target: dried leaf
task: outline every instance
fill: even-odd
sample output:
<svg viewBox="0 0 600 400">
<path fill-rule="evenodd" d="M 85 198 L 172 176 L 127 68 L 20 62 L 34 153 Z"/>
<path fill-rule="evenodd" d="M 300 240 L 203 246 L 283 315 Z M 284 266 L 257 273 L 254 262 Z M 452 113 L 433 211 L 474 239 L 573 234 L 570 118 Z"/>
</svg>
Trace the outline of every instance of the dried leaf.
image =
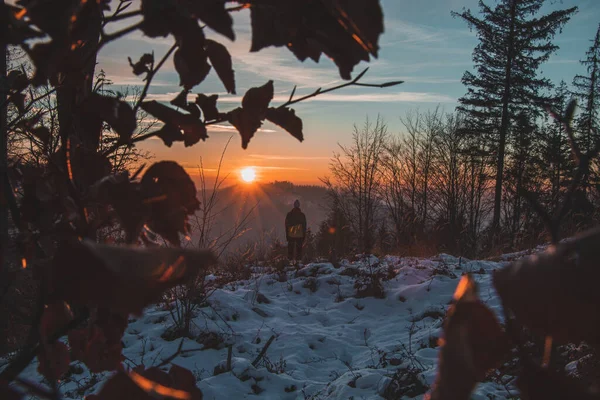
<svg viewBox="0 0 600 400">
<path fill-rule="evenodd" d="M 164 37 L 173 32 L 173 27 L 177 25 L 178 21 L 182 19 L 183 17 L 175 0 L 141 0 L 141 10 L 143 18 L 141 29 L 143 33 L 149 37 Z"/>
<path fill-rule="evenodd" d="M 204 140 L 208 137 L 205 125 L 196 116 L 189 114 L 184 114 L 180 112 L 155 101 L 148 101 L 141 104 L 142 109 L 170 126 L 169 130 L 161 133 L 170 139 L 179 136 L 174 134 L 173 129 L 175 127 L 182 131 L 183 137 L 186 147 L 195 144 L 200 140 Z"/>
<path fill-rule="evenodd" d="M 265 85 L 259 87 L 251 88 L 247 91 L 242 100 L 242 107 L 248 112 L 256 115 L 260 120 L 264 119 L 271 100 L 273 99 L 274 91 L 273 81 L 269 80 Z"/>
<path fill-rule="evenodd" d="M 122 370 L 122 361 L 123 361 L 121 340 L 113 341 L 108 340 L 103 331 L 95 327 L 93 328 L 91 336 L 85 345 L 85 349 L 81 359 L 92 373 L 99 373 L 105 371 L 109 371 Z"/>
<path fill-rule="evenodd" d="M 23 113 L 25 110 L 25 100 L 26 96 L 24 94 L 20 93 L 17 92 L 10 95 L 10 100 L 17 109 L 19 113 Z"/>
<path fill-rule="evenodd" d="M 129 63 L 133 70 L 133 73 L 138 76 L 150 72 L 150 69 L 154 62 L 154 58 L 153 54 L 146 53 L 134 64 L 131 58 L 128 58 Z"/>
<path fill-rule="evenodd" d="M 130 105 L 126 102 L 114 97 L 101 95 L 93 92 L 85 101 L 81 107 L 87 121 L 86 128 L 89 133 L 99 137 L 102 121 L 106 121 L 118 135 L 121 143 L 128 143 L 137 125 L 135 113 Z"/>
<path fill-rule="evenodd" d="M 266 119 L 282 127 L 296 138 L 301 142 L 303 141 L 303 123 L 301 119 L 295 115 L 295 111 L 292 109 L 287 107 L 281 108 L 270 108 L 267 110 Z"/>
<path fill-rule="evenodd" d="M 184 108 L 187 107 L 188 102 L 187 101 L 187 96 L 189 92 L 189 90 L 184 89 L 172 100 L 171 100 L 170 104 L 180 108 Z"/>
<path fill-rule="evenodd" d="M 2 2 L 0 5 L 0 19 L 5 24 L 6 42 L 9 45 L 20 45 L 26 40 L 43 37 L 44 33 L 34 29 L 25 21 L 21 18 L 15 18 L 23 8 L 13 6 Z"/>
<path fill-rule="evenodd" d="M 242 140 L 242 148 L 246 150 L 249 143 L 254 134 L 262 125 L 262 121 L 257 116 L 246 111 L 243 108 L 239 107 L 227 113 L 228 118 L 228 122 L 232 124 L 239 132 Z"/>
<path fill-rule="evenodd" d="M 51 344 L 47 344 L 43 346 L 38 355 L 39 364 L 37 370 L 41 374 L 50 380 L 58 380 L 61 376 L 67 372 L 70 362 L 69 352 L 67 346 L 63 343 L 58 341 Z"/>
<path fill-rule="evenodd" d="M 101 204 L 110 204 L 115 211 L 126 234 L 126 239 L 128 243 L 132 243 L 136 241 L 144 224 L 149 216 L 149 206 L 144 201 L 139 185 L 130 181 L 126 172 L 114 175 L 109 175 L 104 177 L 91 186 L 89 190 L 89 199 Z"/>
<path fill-rule="evenodd" d="M 205 38 L 202 30 L 195 20 L 186 22 L 174 32 L 179 46 L 174 55 L 174 64 L 180 78 L 180 85 L 189 90 L 203 81 L 210 71 L 211 67 L 208 61 L 208 56 L 205 50 Z"/>
<path fill-rule="evenodd" d="M 208 27 L 232 40 L 235 40 L 235 34 L 233 30 L 233 20 L 230 14 L 226 9 L 226 5 L 224 1 L 220 0 L 205 0 L 201 1 L 193 1 L 189 2 L 190 11 L 204 22 Z"/>
<path fill-rule="evenodd" d="M 215 261 L 214 255 L 207 251 L 199 251 L 171 248 L 157 248 L 147 249 L 130 246 L 115 246 L 98 244 L 85 240 L 62 242 L 58 248 L 50 270 L 49 296 L 51 300 L 63 300 L 74 305 L 106 308 L 122 314 L 140 313 L 146 305 L 159 300 L 163 292 L 173 286 L 187 282 Z"/>
<path fill-rule="evenodd" d="M 161 129 L 155 132 L 155 135 L 162 139 L 166 146 L 171 147 L 173 142 L 180 141 L 184 141 L 185 138 L 183 133 L 178 128 L 174 126 L 169 124 L 165 124 Z"/>
<path fill-rule="evenodd" d="M 433 400 L 452 399 L 469 399 L 476 382 L 481 381 L 489 370 L 498 366 L 509 349 L 509 343 L 494 314 L 480 301 L 476 291 L 475 281 L 468 275 L 464 275 L 459 283 L 454 297 L 455 303 L 450 307 L 444 324 L 443 343 L 439 356 L 438 372 L 433 390 L 427 399 Z"/>
<path fill-rule="evenodd" d="M 21 92 L 29 85 L 29 81 L 26 75 L 22 71 L 18 70 L 12 70 L 7 74 L 7 78 L 8 90 L 15 92 Z"/>
<path fill-rule="evenodd" d="M 256 51 L 269 46 L 286 46 L 299 60 L 303 61 L 308 58 L 318 61 L 322 52 L 332 59 L 338 67 L 342 78 L 350 80 L 353 67 L 361 61 L 369 61 L 369 54 L 377 57 L 379 37 L 383 31 L 383 14 L 378 0 L 346 0 L 342 1 L 326 0 L 315 2 L 288 1 L 269 4 L 269 7 L 251 7 L 252 44 L 251 51 Z"/>
<path fill-rule="evenodd" d="M 45 308 L 41 318 L 39 327 L 40 331 L 40 336 L 42 340 L 46 341 L 63 328 L 73 319 L 73 314 L 69 306 L 64 301 L 60 301 L 47 305 Z"/>
<path fill-rule="evenodd" d="M 265 85 L 249 89 L 244 96 L 242 100 L 242 107 L 234 109 L 227 114 L 229 122 L 236 127 L 242 138 L 242 148 L 246 149 L 249 142 L 261 125 L 266 116 L 269 104 L 273 97 L 274 92 L 273 81 L 269 80 Z"/>
<path fill-rule="evenodd" d="M 592 393 L 583 389 L 578 382 L 573 379 L 566 376 L 536 365 L 529 361 L 522 361 L 525 365 L 522 372 L 517 381 L 517 386 L 520 391 L 521 398 L 525 400 L 562 400 L 567 399 L 590 400 L 600 400 L 600 395 L 597 393 Z"/>
<path fill-rule="evenodd" d="M 144 370 L 140 370 L 130 371 L 129 375 L 122 372 L 116 374 L 107 381 L 97 395 L 97 400 L 127 400 L 131 399 L 136 400 L 150 400 L 158 397 L 176 399 L 202 400 L 203 396 L 201 391 L 196 386 L 196 381 L 192 373 L 188 370 L 179 366 L 173 365 L 168 374 L 155 367 Z"/>
<path fill-rule="evenodd" d="M 179 233 L 186 234 L 189 230 L 188 216 L 192 214 L 199 209 L 199 202 L 196 196 L 196 188 L 192 180 L 182 167 L 173 161 L 163 161 L 154 164 L 146 171 L 141 181 L 142 192 L 150 208 L 150 217 L 148 222 L 149 228 L 158 233 L 174 244 L 179 244 Z"/>
<path fill-rule="evenodd" d="M 235 80 L 234 71 L 232 67 L 232 58 L 225 46 L 215 41 L 208 39 L 206 42 L 206 52 L 211 64 L 214 68 L 225 87 L 228 93 L 236 94 L 235 85 Z"/>
<path fill-rule="evenodd" d="M 219 118 L 219 112 L 216 106 L 216 104 L 219 96 L 215 94 L 210 96 L 207 96 L 203 94 L 198 94 L 196 99 L 196 103 L 201 109 L 204 116 L 205 121 L 215 120 Z"/>
<path fill-rule="evenodd" d="M 495 273 L 493 279 L 495 287 L 505 306 L 511 310 L 519 322 L 540 336 L 551 336 L 556 343 L 560 343 L 585 341 L 597 347 L 600 343 L 600 316 L 597 311 L 600 306 L 600 293 L 597 289 L 596 279 L 600 278 L 600 271 L 597 267 L 597 261 L 600 257 L 600 229 L 593 229 L 560 245 L 551 247 L 546 251 L 515 262 Z"/>
</svg>

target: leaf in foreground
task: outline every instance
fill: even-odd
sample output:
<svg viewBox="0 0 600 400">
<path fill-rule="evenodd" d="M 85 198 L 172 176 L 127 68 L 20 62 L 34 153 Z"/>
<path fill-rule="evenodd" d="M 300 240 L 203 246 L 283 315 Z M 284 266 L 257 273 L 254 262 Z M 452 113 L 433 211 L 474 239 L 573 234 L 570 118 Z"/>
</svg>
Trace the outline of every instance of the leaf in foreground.
<svg viewBox="0 0 600 400">
<path fill-rule="evenodd" d="M 504 268 L 495 272 L 493 279 L 494 285 L 505 307 L 509 308 L 519 322 L 541 336 L 551 336 L 556 343 L 578 342 L 583 340 L 598 347 L 600 336 L 600 294 L 597 283 L 600 279 L 600 270 L 598 263 L 600 259 L 600 229 L 596 228 L 557 246 L 552 246 L 546 251 L 515 262 Z"/>
<path fill-rule="evenodd" d="M 65 301 L 73 305 L 108 308 L 119 312 L 139 314 L 148 305 L 159 300 L 162 293 L 169 288 L 189 281 L 215 262 L 215 257 L 211 252 L 171 248 L 142 248 L 130 246 L 114 246 L 95 243 L 87 240 L 62 242 L 59 247 L 51 267 L 50 298 Z"/>
<path fill-rule="evenodd" d="M 495 368 L 502 360 L 509 347 L 509 343 L 493 312 L 482 303 L 476 292 L 476 283 L 470 275 L 463 275 L 454 295 L 455 303 L 449 308 L 444 325 L 442 344 L 439 356 L 438 372 L 432 392 L 426 397 L 430 400 L 468 400 L 477 382 L 482 380 L 490 369 Z"/>
</svg>

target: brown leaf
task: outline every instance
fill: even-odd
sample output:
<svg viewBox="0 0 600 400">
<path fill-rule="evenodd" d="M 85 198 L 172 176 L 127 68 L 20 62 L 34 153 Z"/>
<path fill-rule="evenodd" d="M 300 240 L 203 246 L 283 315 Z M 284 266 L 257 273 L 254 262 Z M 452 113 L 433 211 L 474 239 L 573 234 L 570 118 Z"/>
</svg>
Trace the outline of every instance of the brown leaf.
<svg viewBox="0 0 600 400">
<path fill-rule="evenodd" d="M 188 104 L 187 100 L 187 96 L 189 92 L 189 90 L 183 89 L 172 101 L 171 99 L 170 104 L 180 108 L 185 108 Z"/>
<path fill-rule="evenodd" d="M 173 244 L 179 245 L 179 233 L 185 234 L 189 232 L 188 216 L 200 208 L 195 185 L 185 170 L 177 163 L 170 161 L 162 161 L 152 165 L 145 173 L 141 181 L 141 190 L 146 202 L 150 208 L 150 216 L 148 222 L 149 228 L 161 235 Z"/>
<path fill-rule="evenodd" d="M 92 396 L 94 400 L 151 400 L 150 396 L 131 380 L 127 374 L 127 373 L 121 371 L 109 378 L 97 394 L 86 396 L 86 400 L 91 400 Z"/>
<path fill-rule="evenodd" d="M 442 344 L 439 356 L 438 372 L 433 390 L 428 398 L 432 400 L 453 399 L 459 400 L 463 399 L 468 400 L 476 382 L 481 381 L 489 370 L 500 364 L 509 349 L 509 342 L 501 328 L 494 314 L 480 301 L 476 291 L 475 281 L 468 275 L 464 275 L 459 283 L 454 297 L 456 302 L 449 308 L 444 325 Z"/>
<path fill-rule="evenodd" d="M 164 37 L 173 31 L 173 27 L 177 25 L 178 21 L 182 19 L 179 8 L 175 0 L 141 0 L 141 10 L 143 18 L 141 29 L 144 34 L 150 37 Z"/>
<path fill-rule="evenodd" d="M 63 300 L 75 305 L 106 308 L 122 314 L 141 313 L 144 307 L 158 300 L 164 291 L 173 286 L 185 283 L 195 278 L 200 271 L 204 270 L 216 260 L 211 252 L 171 248 L 156 248 L 148 249 L 132 246 L 115 246 L 98 244 L 85 240 L 62 242 L 58 248 L 50 270 L 49 295 L 51 300 Z"/>
<path fill-rule="evenodd" d="M 251 51 L 256 51 L 269 46 L 285 46 L 296 55 L 299 60 L 303 61 L 308 58 L 318 61 L 322 52 L 332 59 L 338 67 L 342 78 L 350 80 L 353 67 L 361 61 L 369 61 L 369 54 L 377 57 L 379 37 L 383 31 L 383 15 L 379 0 L 346 0 L 300 1 L 283 0 L 262 7 L 258 4 L 251 8 L 252 42 Z"/>
<path fill-rule="evenodd" d="M 11 70 L 7 75 L 7 82 L 9 90 L 15 92 L 21 92 L 29 85 L 29 81 L 26 75 L 22 71 L 18 70 Z"/>
<path fill-rule="evenodd" d="M 39 326 L 40 334 L 41 339 L 45 342 L 69 323 L 73 319 L 73 315 L 69 306 L 64 301 L 59 301 L 46 306 L 42 315 Z"/>
<path fill-rule="evenodd" d="M 560 374 L 537 365 L 529 361 L 523 361 L 524 367 L 517 381 L 517 387 L 519 388 L 521 398 L 525 400 L 562 400 L 567 399 L 590 400 L 600 400 L 600 395 L 597 393 L 592 393 L 581 387 L 580 383 L 564 374 Z"/>
<path fill-rule="evenodd" d="M 273 99 L 274 91 L 273 81 L 269 80 L 265 85 L 259 87 L 251 88 L 247 91 L 242 100 L 242 107 L 250 113 L 255 114 L 260 120 L 264 119 L 271 100 Z"/>
<path fill-rule="evenodd" d="M 494 285 L 503 302 L 503 306 L 509 308 L 519 322 L 540 336 L 551 336 L 556 343 L 560 343 L 585 341 L 597 347 L 600 343 L 600 315 L 597 311 L 600 306 L 600 292 L 595 281 L 600 278 L 600 270 L 597 263 L 600 258 L 600 229 L 593 229 L 573 239 L 550 248 L 546 251 L 515 262 L 495 273 L 493 279 Z"/>
<path fill-rule="evenodd" d="M 238 107 L 227 114 L 228 118 L 228 122 L 232 124 L 239 132 L 242 140 L 242 148 L 246 150 L 249 143 L 255 132 L 262 126 L 262 122 L 260 118 L 240 107 Z"/>
<path fill-rule="evenodd" d="M 154 367 L 144 370 L 132 370 L 127 374 L 123 372 L 119 372 L 108 380 L 97 395 L 98 400 L 150 400 L 158 397 L 163 398 L 197 400 L 202 400 L 203 396 L 201 391 L 196 386 L 196 381 L 192 373 L 188 370 L 179 366 L 173 365 L 168 374 L 158 368 Z M 189 380 L 191 375 L 192 381 Z"/>
<path fill-rule="evenodd" d="M 233 30 L 233 20 L 230 14 L 226 9 L 225 1 L 219 0 L 205 0 L 201 1 L 188 1 L 188 6 L 190 7 L 190 11 L 204 22 L 208 27 L 232 40 L 235 40 L 235 34 Z"/>
<path fill-rule="evenodd" d="M 89 199 L 102 204 L 110 204 L 119 218 L 122 227 L 126 233 L 126 239 L 128 243 L 132 243 L 136 241 L 142 228 L 149 216 L 149 205 L 145 203 L 139 185 L 130 181 L 127 173 L 121 173 L 119 174 L 106 176 L 90 187 L 89 192 Z"/>
<path fill-rule="evenodd" d="M 44 344 L 38 355 L 39 364 L 38 365 L 38 372 L 50 380 L 58 380 L 61 376 L 67 372 L 70 362 L 69 352 L 67 346 L 63 343 L 58 341 L 51 344 Z"/>
<path fill-rule="evenodd" d="M 88 121 L 87 127 L 95 132 L 101 129 L 101 125 L 102 121 L 106 121 L 119 136 L 122 143 L 128 143 L 137 125 L 135 113 L 128 103 L 115 97 L 101 95 L 93 92 L 85 101 L 80 108 Z"/>
<path fill-rule="evenodd" d="M 138 76 L 145 73 L 149 73 L 150 69 L 154 62 L 154 58 L 153 54 L 146 53 L 134 64 L 131 58 L 128 58 L 129 63 L 133 70 L 133 73 Z"/>
<path fill-rule="evenodd" d="M 183 133 L 178 128 L 174 126 L 169 124 L 165 124 L 161 129 L 155 132 L 155 135 L 162 139 L 166 146 L 171 147 L 174 141 L 184 141 L 185 138 Z"/>
<path fill-rule="evenodd" d="M 269 104 L 273 97 L 274 92 L 273 81 L 269 80 L 265 85 L 249 89 L 244 96 L 242 100 L 242 107 L 234 109 L 227 114 L 229 122 L 236 127 L 242 138 L 242 148 L 246 149 L 255 132 L 262 126 L 262 122 L 266 117 Z"/>
<path fill-rule="evenodd" d="M 6 4 L 3 1 L 0 5 L 0 20 L 5 23 L 6 41 L 7 45 L 19 45 L 29 39 L 44 37 L 44 33 L 34 29 L 25 21 L 21 18 L 19 19 L 15 17 L 19 14 L 22 8 Z"/>
<path fill-rule="evenodd" d="M 17 109 L 19 113 L 23 113 L 25 110 L 25 95 L 17 92 L 10 95 L 10 100 Z"/>
<path fill-rule="evenodd" d="M 203 94 L 198 94 L 196 99 L 196 103 L 201 109 L 204 116 L 205 121 L 215 120 L 219 118 L 219 112 L 216 106 L 216 103 L 218 99 L 218 95 L 215 94 L 210 96 L 207 96 Z"/>
<path fill-rule="evenodd" d="M 225 87 L 228 93 L 236 94 L 235 87 L 235 79 L 231 56 L 225 46 L 213 40 L 207 39 L 206 42 L 206 52 L 211 63 Z"/>
<path fill-rule="evenodd" d="M 174 55 L 174 64 L 180 78 L 180 85 L 189 90 L 203 81 L 210 71 L 211 67 L 208 61 L 208 56 L 205 50 L 205 39 L 203 31 L 195 20 L 186 22 L 174 32 L 177 41 L 179 46 Z"/>
<path fill-rule="evenodd" d="M 149 101 L 141 103 L 141 108 L 158 119 L 173 127 L 177 127 L 182 132 L 186 146 L 190 146 L 196 143 L 200 140 L 204 140 L 208 137 L 205 125 L 196 116 L 189 114 L 184 114 L 180 112 L 155 101 Z M 172 130 L 173 129 L 168 127 L 169 131 L 163 132 L 163 135 L 173 138 L 177 137 Z"/>
<path fill-rule="evenodd" d="M 291 134 L 301 142 L 303 141 L 303 123 L 301 119 L 295 115 L 295 111 L 293 109 L 286 107 L 282 108 L 281 107 L 277 108 L 270 108 L 267 110 L 266 119 L 278 125 L 283 128 Z"/>
</svg>

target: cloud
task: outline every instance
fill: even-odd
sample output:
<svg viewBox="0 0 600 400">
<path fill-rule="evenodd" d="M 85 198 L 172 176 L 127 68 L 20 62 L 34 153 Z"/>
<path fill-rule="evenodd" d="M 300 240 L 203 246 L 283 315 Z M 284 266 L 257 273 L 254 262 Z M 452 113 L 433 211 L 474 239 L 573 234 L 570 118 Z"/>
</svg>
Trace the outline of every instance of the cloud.
<svg viewBox="0 0 600 400">
<path fill-rule="evenodd" d="M 306 103 L 311 102 L 395 102 L 435 103 L 456 102 L 455 98 L 440 93 L 418 92 L 402 92 L 402 91 L 391 93 L 387 91 L 379 91 L 372 93 L 326 93 L 303 101 Z M 163 94 L 148 94 L 147 100 L 170 101 L 179 93 L 165 93 Z M 240 103 L 243 96 L 225 96 L 218 99 L 218 103 Z M 289 95 L 285 94 L 275 95 L 273 99 L 273 103 L 284 103 L 289 99 Z M 235 129 L 222 125 L 221 128 L 226 129 Z M 190 101 L 193 101 L 193 94 L 189 94 Z"/>
<path fill-rule="evenodd" d="M 210 132 L 237 132 L 237 129 L 233 126 L 229 125 L 214 124 L 210 125 L 207 125 L 207 130 Z M 276 130 L 263 128 L 258 128 L 257 132 L 269 133 L 273 133 L 277 132 Z"/>
<path fill-rule="evenodd" d="M 251 166 L 254 168 L 260 170 L 286 170 L 305 171 L 309 171 L 309 169 L 303 168 L 291 167 L 271 166 Z"/>
<path fill-rule="evenodd" d="M 309 156 L 297 156 L 275 155 L 253 154 L 251 154 L 247 157 L 255 158 L 263 160 L 329 160 L 331 157 Z"/>
</svg>

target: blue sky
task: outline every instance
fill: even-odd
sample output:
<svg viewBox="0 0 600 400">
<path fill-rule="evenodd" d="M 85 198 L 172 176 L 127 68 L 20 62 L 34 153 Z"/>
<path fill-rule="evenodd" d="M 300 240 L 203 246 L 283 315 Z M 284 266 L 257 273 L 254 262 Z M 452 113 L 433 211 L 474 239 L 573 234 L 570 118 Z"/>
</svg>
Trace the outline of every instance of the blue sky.
<svg viewBox="0 0 600 400">
<path fill-rule="evenodd" d="M 402 134 L 402 127 L 399 118 L 411 109 L 425 110 L 440 105 L 444 110 L 452 111 L 456 105 L 456 99 L 466 92 L 460 80 L 465 70 L 473 68 L 471 58 L 477 39 L 464 22 L 451 16 L 449 12 L 469 8 L 478 11 L 476 0 L 382 0 L 385 30 L 380 40 L 379 59 L 355 68 L 355 74 L 369 66 L 364 82 L 382 82 L 390 80 L 405 80 L 404 84 L 391 88 L 347 88 L 295 106 L 296 112 L 304 121 L 305 140 L 302 144 L 274 124 L 266 123 L 255 136 L 246 151 L 241 149 L 239 137 L 235 136 L 228 150 L 224 170 L 235 175 L 240 167 L 254 165 L 264 180 L 285 179 L 300 183 L 318 183 L 318 177 L 326 176 L 328 161 L 339 143 L 348 143 L 354 123 L 361 124 L 367 116 L 374 118 L 379 114 L 385 119 L 392 134 Z M 286 100 L 295 84 L 299 95 L 309 93 L 319 87 L 342 83 L 334 64 L 324 57 L 319 64 L 309 61 L 301 63 L 286 49 L 269 48 L 256 53 L 249 53 L 250 43 L 249 11 L 234 14 L 237 39 L 234 43 L 222 36 L 209 32 L 210 37 L 227 45 L 234 59 L 238 96 L 228 95 L 214 73 L 192 93 L 219 94 L 219 105 L 224 111 L 236 107 L 249 87 L 261 85 L 271 78 L 275 83 L 275 105 Z M 561 47 L 542 68 L 542 74 L 557 83 L 562 79 L 570 83 L 574 75 L 585 72 L 579 62 L 587 50 L 600 22 L 600 0 L 563 0 L 546 2 L 545 11 L 578 6 L 579 10 L 554 41 Z M 136 59 L 145 52 L 154 51 L 157 58 L 162 57 L 172 43 L 172 38 L 150 39 L 138 32 L 109 45 L 102 51 L 99 65 L 117 85 L 142 85 L 141 79 L 132 75 L 126 56 Z M 201 157 L 209 175 L 216 166 L 218 158 L 228 138 L 236 132 L 225 124 L 209 129 L 209 139 L 189 149 L 178 143 L 169 149 L 157 140 L 148 141 L 141 147 L 154 153 L 157 159 L 175 159 L 193 172 Z M 156 77 L 150 92 L 149 99 L 170 100 L 179 91 L 178 78 L 170 60 Z M 487 0 L 486 4 L 494 4 L 494 0 Z"/>
</svg>

